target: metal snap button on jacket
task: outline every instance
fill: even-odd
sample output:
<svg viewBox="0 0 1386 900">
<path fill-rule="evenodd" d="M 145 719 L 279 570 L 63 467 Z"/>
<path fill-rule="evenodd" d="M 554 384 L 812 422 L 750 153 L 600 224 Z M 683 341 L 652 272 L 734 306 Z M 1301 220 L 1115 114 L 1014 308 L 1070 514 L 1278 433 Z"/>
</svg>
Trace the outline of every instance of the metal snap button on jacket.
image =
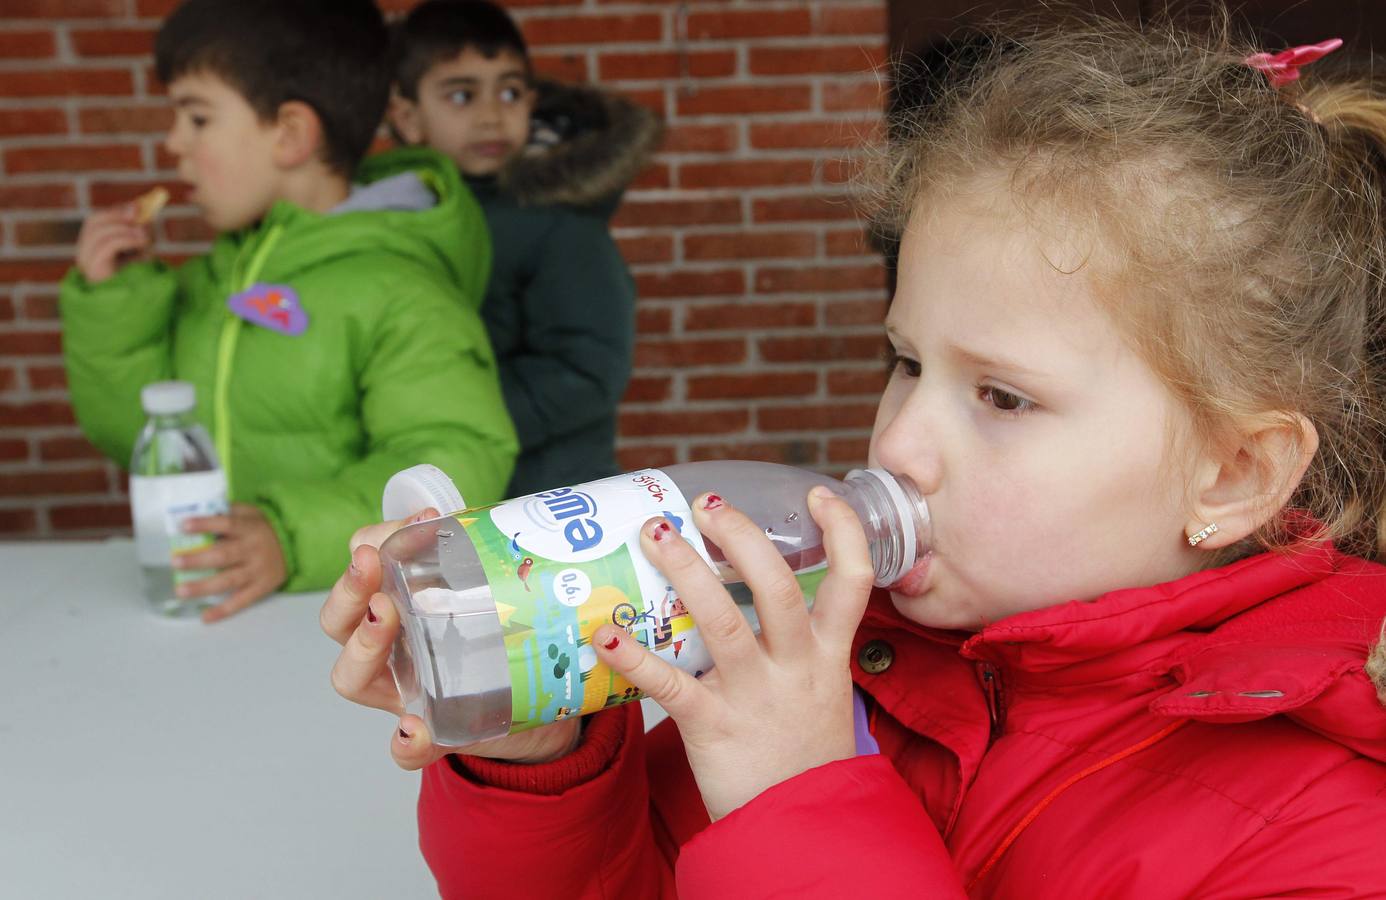
<svg viewBox="0 0 1386 900">
<path fill-rule="evenodd" d="M 888 642 L 878 639 L 870 641 L 863 645 L 858 654 L 858 662 L 863 671 L 869 674 L 878 674 L 889 668 L 894 661 L 894 650 Z"/>
</svg>

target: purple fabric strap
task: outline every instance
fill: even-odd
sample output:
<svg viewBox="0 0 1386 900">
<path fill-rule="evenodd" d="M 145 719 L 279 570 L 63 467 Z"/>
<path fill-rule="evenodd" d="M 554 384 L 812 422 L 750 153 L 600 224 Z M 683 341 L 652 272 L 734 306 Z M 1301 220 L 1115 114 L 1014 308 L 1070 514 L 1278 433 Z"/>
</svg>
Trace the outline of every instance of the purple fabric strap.
<svg viewBox="0 0 1386 900">
<path fill-rule="evenodd" d="M 853 708 L 854 730 L 856 742 L 856 756 L 879 754 L 879 745 L 870 732 L 864 700 L 860 692 L 854 686 L 853 691 Z"/>
</svg>

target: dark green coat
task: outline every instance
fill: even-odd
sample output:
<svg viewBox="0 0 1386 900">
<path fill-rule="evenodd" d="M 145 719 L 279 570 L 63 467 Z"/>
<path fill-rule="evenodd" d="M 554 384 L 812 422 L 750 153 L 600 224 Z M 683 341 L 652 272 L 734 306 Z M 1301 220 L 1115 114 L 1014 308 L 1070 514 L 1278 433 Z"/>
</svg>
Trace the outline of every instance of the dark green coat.
<svg viewBox="0 0 1386 900">
<path fill-rule="evenodd" d="M 482 313 L 496 353 L 506 402 L 520 438 L 521 452 L 507 493 L 515 496 L 616 474 L 617 407 L 630 376 L 634 338 L 635 285 L 608 228 L 624 186 L 638 173 L 658 139 L 659 126 L 645 110 L 595 90 L 541 85 L 532 145 L 495 179 L 467 179 L 485 212 L 494 254 Z"/>
<path fill-rule="evenodd" d="M 488 256 L 486 231 L 478 207 L 449 162 L 427 150 L 402 150 L 366 160 L 359 180 L 369 183 L 411 171 L 436 194 L 436 205 L 422 210 L 373 209 L 322 215 L 279 201 L 257 227 L 218 237 L 210 251 L 175 268 L 156 262 L 132 264 L 102 283 L 91 285 L 74 269 L 63 282 L 61 296 L 65 354 L 76 417 L 89 439 L 113 460 L 126 466 L 144 421 L 138 392 L 148 382 L 174 378 L 196 385 L 198 418 L 210 429 L 227 473 L 231 499 L 258 504 L 276 530 L 288 565 L 287 591 L 330 587 L 349 561 L 347 542 L 354 529 L 379 519 L 383 484 L 398 469 L 428 461 L 448 472 L 471 504 L 501 499 L 518 445 L 500 393 L 494 359 L 478 313 Z M 308 314 L 308 330 L 295 337 L 245 322 L 227 310 L 227 297 L 255 283 L 289 285 Z"/>
</svg>

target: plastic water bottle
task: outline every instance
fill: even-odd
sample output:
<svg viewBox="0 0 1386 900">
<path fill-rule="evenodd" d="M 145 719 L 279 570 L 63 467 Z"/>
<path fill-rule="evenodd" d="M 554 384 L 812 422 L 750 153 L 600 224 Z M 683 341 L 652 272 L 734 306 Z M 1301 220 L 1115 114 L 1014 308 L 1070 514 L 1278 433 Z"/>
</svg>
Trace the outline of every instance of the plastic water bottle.
<svg viewBox="0 0 1386 900">
<path fill-rule="evenodd" d="M 639 528 L 652 517 L 665 516 L 728 585 L 742 580 L 718 547 L 703 538 L 692 521 L 689 500 L 713 490 L 759 524 L 810 595 L 827 570 L 822 535 L 807 509 L 807 493 L 822 484 L 847 499 L 865 527 L 878 586 L 891 586 L 929 558 L 930 524 L 926 503 L 910 479 L 878 469 L 855 470 L 843 481 L 783 465 L 743 461 L 712 461 L 648 469 L 468 510 L 444 474 L 427 465 L 398 473 L 386 488 L 386 516 L 397 517 L 431 505 L 450 514 L 396 531 L 381 547 L 385 586 L 403 623 L 389 662 L 406 708 L 426 721 L 436 744 L 463 746 L 641 698 L 639 690 L 599 661 L 590 643 L 595 629 L 608 622 L 621 626 L 659 657 L 697 676 L 712 668 L 711 658 L 680 596 L 639 550 Z"/>
<path fill-rule="evenodd" d="M 175 595 L 179 584 L 211 576 L 211 571 L 173 569 L 173 557 L 209 547 L 214 539 L 209 535 L 184 533 L 183 522 L 190 517 L 224 514 L 227 510 L 227 481 L 207 432 L 193 417 L 195 394 L 193 384 L 177 381 L 151 383 L 141 390 L 141 402 L 148 419 L 132 453 L 130 488 L 134 529 L 143 592 L 154 612 L 171 616 L 196 614 L 221 599 L 215 596 L 184 600 Z"/>
</svg>

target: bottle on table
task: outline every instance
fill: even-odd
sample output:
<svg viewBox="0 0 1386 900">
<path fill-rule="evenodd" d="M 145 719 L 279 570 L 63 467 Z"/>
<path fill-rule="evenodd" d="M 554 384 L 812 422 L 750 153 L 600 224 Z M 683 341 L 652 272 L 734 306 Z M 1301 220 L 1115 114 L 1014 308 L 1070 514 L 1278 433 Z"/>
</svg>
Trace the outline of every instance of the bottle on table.
<svg viewBox="0 0 1386 900">
<path fill-rule="evenodd" d="M 178 597 L 175 589 L 181 584 L 210 576 L 213 572 L 205 570 L 181 570 L 173 567 L 173 558 L 210 546 L 214 539 L 210 535 L 185 533 L 182 523 L 190 517 L 224 514 L 227 510 L 227 482 L 208 432 L 194 419 L 195 393 L 192 383 L 167 380 L 146 385 L 141 392 L 141 402 L 148 419 L 136 443 L 130 464 L 130 490 L 137 555 L 141 570 L 142 591 L 154 612 L 170 616 L 193 615 L 219 601 L 217 596 L 184 600 Z"/>
<path fill-rule="evenodd" d="M 655 654 L 697 677 L 713 665 L 683 600 L 639 550 L 639 529 L 650 518 L 663 515 L 729 586 L 742 580 L 717 547 L 702 537 L 691 519 L 689 500 L 713 490 L 760 525 L 810 596 L 827 569 L 821 532 L 806 508 L 809 489 L 822 484 L 846 499 L 865 527 L 878 587 L 892 585 L 929 560 L 930 522 L 926 503 L 910 479 L 878 469 L 854 470 L 843 481 L 787 466 L 750 461 L 708 461 L 649 469 L 469 509 L 441 471 L 424 465 L 397 474 L 386 488 L 387 519 L 431 505 L 450 514 L 400 529 L 381 546 L 384 587 L 399 612 L 402 626 L 389 662 L 407 709 L 425 719 L 436 744 L 458 747 L 638 699 L 640 691 L 600 662 L 590 644 L 594 630 L 606 622 L 621 626 Z"/>
</svg>

